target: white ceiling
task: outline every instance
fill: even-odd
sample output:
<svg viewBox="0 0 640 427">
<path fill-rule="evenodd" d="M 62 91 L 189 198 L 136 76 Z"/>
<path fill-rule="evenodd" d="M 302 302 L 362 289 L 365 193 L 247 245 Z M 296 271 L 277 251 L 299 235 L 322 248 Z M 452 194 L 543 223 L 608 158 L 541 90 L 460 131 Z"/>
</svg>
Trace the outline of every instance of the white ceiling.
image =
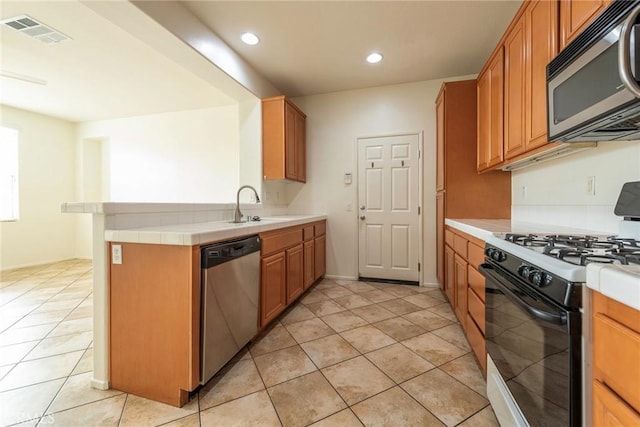
<svg viewBox="0 0 640 427">
<path fill-rule="evenodd" d="M 520 5 L 521 0 L 503 1 L 448 1 L 183 1 L 188 8 L 279 89 L 289 96 L 298 96 L 471 74 L 478 73 Z M 255 32 L 262 40 L 257 46 L 247 46 L 238 39 L 244 31 Z M 365 63 L 365 56 L 373 50 L 384 54 L 384 61 L 376 66 Z"/>
<path fill-rule="evenodd" d="M 338 1 L 334 2 L 296 1 L 190 1 L 181 2 L 259 72 L 290 97 L 478 73 L 520 4 L 520 0 L 479 1 Z M 226 105 L 237 101 L 238 90 L 220 79 L 227 76 L 131 4 L 123 1 L 3 1 L 0 19 L 26 14 L 71 37 L 73 41 L 47 45 L 2 26 L 0 33 L 1 70 L 47 81 L 47 85 L 40 85 L 0 76 L 0 103 L 74 121 L 85 121 Z M 257 32 L 262 41 L 258 46 L 246 46 L 238 40 L 243 31 Z M 381 64 L 369 65 L 363 59 L 373 49 L 382 52 L 385 58 Z"/>
<path fill-rule="evenodd" d="M 46 81 L 46 86 L 0 76 L 0 103 L 72 121 L 86 121 L 227 105 L 236 102 L 218 89 L 131 35 L 78 1 L 3 1 L 0 9 L 2 19 L 26 14 L 74 39 L 57 44 L 46 44 L 0 25 L 1 71 L 23 75 Z"/>
</svg>

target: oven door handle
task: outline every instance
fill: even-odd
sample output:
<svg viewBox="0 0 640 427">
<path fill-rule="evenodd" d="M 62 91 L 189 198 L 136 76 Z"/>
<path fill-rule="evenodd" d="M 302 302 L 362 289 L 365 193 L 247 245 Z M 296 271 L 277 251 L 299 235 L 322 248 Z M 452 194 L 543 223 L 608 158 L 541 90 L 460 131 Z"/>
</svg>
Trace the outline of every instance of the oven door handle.
<svg viewBox="0 0 640 427">
<path fill-rule="evenodd" d="M 485 263 L 480 265 L 479 268 L 480 272 L 487 278 L 491 279 L 499 286 L 501 291 L 512 301 L 528 312 L 530 314 L 536 318 L 549 323 L 560 325 L 565 325 L 567 322 L 567 316 L 548 312 L 541 310 L 530 305 L 520 297 L 503 284 L 504 278 L 497 273 L 491 265 Z"/>
</svg>

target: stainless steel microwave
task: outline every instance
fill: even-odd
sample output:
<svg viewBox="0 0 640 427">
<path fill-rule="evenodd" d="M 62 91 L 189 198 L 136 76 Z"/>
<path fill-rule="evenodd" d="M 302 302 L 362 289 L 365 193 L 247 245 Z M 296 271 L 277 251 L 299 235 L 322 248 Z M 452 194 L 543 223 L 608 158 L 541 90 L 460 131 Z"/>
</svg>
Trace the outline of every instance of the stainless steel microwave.
<svg viewBox="0 0 640 427">
<path fill-rule="evenodd" d="M 547 66 L 548 141 L 571 142 L 626 140 L 640 139 L 640 25 L 636 25 L 640 12 L 640 1 L 615 0 L 575 39 L 560 52 Z"/>
</svg>

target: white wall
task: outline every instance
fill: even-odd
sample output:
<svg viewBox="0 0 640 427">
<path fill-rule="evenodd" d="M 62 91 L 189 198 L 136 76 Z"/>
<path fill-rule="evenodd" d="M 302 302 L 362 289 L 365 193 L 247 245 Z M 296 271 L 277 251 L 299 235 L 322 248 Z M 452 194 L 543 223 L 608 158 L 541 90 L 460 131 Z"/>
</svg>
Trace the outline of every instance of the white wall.
<svg viewBox="0 0 640 427">
<path fill-rule="evenodd" d="M 238 105 L 192 110 L 83 123 L 78 124 L 77 139 L 81 147 L 83 139 L 108 139 L 109 172 L 110 180 L 110 201 L 137 202 L 234 202 L 239 180 L 239 128 Z"/>
<path fill-rule="evenodd" d="M 0 270 L 4 270 L 73 258 L 75 254 L 74 247 L 75 219 L 73 215 L 60 213 L 60 204 L 75 199 L 75 150 L 74 127 L 72 123 L 50 117 L 6 106 L 0 106 L 0 122 L 5 126 L 19 130 L 19 181 L 20 217 L 17 222 L 0 222 Z"/>
<path fill-rule="evenodd" d="M 356 141 L 357 137 L 403 132 L 424 132 L 424 186 L 423 216 L 424 232 L 424 283 L 436 283 L 435 243 L 435 99 L 443 80 L 433 80 L 421 82 L 295 98 L 294 102 L 307 114 L 307 184 L 287 184 L 287 194 L 292 212 L 325 212 L 328 216 L 327 275 L 354 278 L 358 276 L 357 265 L 357 184 L 346 185 L 343 181 L 343 174 L 349 172 L 356 178 Z M 346 207 L 349 202 L 354 206 L 353 212 L 347 212 Z M 459 80 L 476 76 L 467 76 L 445 80 Z"/>
<path fill-rule="evenodd" d="M 553 224 L 617 234 L 620 218 L 615 216 L 613 210 L 622 186 L 626 182 L 640 180 L 640 142 L 600 142 L 598 147 L 518 171 L 512 172 L 512 220 Z M 589 176 L 595 177 L 595 196 L 586 193 L 586 181 Z M 526 196 L 523 197 L 523 187 L 526 187 Z"/>
</svg>

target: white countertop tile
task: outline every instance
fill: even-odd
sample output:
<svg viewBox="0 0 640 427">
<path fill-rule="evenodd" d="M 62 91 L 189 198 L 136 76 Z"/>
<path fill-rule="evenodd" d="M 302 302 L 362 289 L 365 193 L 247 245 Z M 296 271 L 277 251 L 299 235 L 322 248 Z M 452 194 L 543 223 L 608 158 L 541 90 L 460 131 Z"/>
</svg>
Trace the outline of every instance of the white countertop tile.
<svg viewBox="0 0 640 427">
<path fill-rule="evenodd" d="M 190 246 L 231 239 L 252 234 L 256 234 L 268 231 L 326 219 L 326 215 L 281 215 L 283 216 L 266 217 L 259 221 L 237 224 L 226 221 L 216 221 L 197 223 L 171 224 L 148 227 L 143 227 L 105 231 L 105 240 L 117 242 L 180 245 Z"/>
<path fill-rule="evenodd" d="M 587 286 L 592 289 L 606 296 L 635 309 L 640 311 L 640 266 L 634 265 L 626 265 L 594 264 L 587 264 Z"/>
</svg>

